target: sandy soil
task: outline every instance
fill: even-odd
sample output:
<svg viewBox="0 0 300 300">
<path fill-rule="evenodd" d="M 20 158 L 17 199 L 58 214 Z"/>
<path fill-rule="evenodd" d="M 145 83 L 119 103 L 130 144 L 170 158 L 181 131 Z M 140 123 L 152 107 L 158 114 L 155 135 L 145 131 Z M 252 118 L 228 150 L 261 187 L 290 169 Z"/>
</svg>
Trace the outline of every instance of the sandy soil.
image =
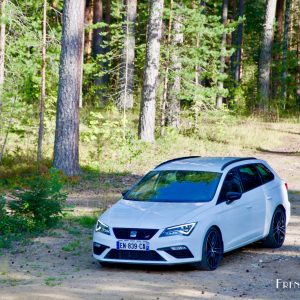
<svg viewBox="0 0 300 300">
<path fill-rule="evenodd" d="M 200 299 L 230 299 L 234 298 L 253 299 L 300 299 L 300 288 L 286 289 L 276 289 L 276 279 L 300 282 L 300 156 L 296 152 L 300 150 L 299 137 L 292 132 L 290 142 L 281 149 L 270 149 L 259 152 L 246 154 L 266 159 L 289 184 L 292 216 L 283 248 L 274 250 L 262 248 L 258 245 L 251 245 L 225 255 L 221 266 L 215 271 L 211 272 L 197 271 L 187 267 L 181 267 L 163 268 L 142 266 L 138 267 L 119 266 L 112 268 L 102 268 L 91 258 L 91 237 L 92 233 L 90 229 L 76 228 L 72 231 L 66 227 L 55 231 L 47 236 L 37 238 L 25 245 L 17 245 L 0 256 L 0 299 L 120 299 Z M 70 201 L 79 205 L 81 200 L 90 208 L 101 205 L 105 206 L 116 200 L 118 188 L 109 192 L 108 203 L 98 203 L 105 197 L 102 190 L 88 191 L 82 191 L 70 197 Z M 63 249 L 69 242 L 73 242 L 73 249 Z M 127 177 L 128 185 L 135 178 Z"/>
</svg>

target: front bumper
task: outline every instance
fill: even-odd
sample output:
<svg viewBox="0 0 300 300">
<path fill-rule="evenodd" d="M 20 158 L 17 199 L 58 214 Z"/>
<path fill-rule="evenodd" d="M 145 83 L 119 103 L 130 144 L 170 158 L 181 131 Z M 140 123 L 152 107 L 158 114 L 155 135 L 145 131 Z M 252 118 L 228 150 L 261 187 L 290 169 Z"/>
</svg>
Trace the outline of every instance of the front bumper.
<svg viewBox="0 0 300 300">
<path fill-rule="evenodd" d="M 148 241 L 150 244 L 150 251 L 122 250 L 117 250 L 116 245 L 118 240 L 113 233 L 109 236 L 95 231 L 93 241 L 93 257 L 99 261 L 116 263 L 139 264 L 162 265 L 186 264 L 201 261 L 201 243 L 193 238 L 193 233 L 189 236 L 183 236 L 159 237 L 160 231 Z"/>
</svg>

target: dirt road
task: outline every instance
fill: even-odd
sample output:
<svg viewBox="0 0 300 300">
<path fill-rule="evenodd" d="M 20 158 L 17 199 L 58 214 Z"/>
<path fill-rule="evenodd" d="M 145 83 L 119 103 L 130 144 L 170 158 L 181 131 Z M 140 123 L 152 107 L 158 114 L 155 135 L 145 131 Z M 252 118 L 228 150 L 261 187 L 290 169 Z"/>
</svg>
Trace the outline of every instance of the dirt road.
<svg viewBox="0 0 300 300">
<path fill-rule="evenodd" d="M 300 299 L 300 288 L 295 287 L 290 289 L 276 288 L 276 280 L 300 282 L 300 157 L 293 153 L 279 153 L 285 151 L 250 153 L 246 154 L 266 159 L 289 184 L 292 216 L 283 248 L 273 250 L 261 248 L 257 245 L 252 245 L 226 254 L 219 269 L 212 272 L 197 271 L 186 267 L 167 268 L 129 267 L 101 268 L 91 257 L 91 229 L 64 227 L 53 232 L 49 235 L 29 241 L 27 245 L 17 245 L 0 256 L 0 300 L 17 299 L 110 299 L 153 299 L 230 299 L 234 298 L 253 299 Z"/>
</svg>

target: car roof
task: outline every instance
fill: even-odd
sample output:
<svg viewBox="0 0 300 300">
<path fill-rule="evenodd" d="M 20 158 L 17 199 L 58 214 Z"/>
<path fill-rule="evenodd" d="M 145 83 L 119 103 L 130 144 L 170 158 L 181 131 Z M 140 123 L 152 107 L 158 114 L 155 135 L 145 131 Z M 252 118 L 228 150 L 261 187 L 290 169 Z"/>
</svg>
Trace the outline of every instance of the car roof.
<svg viewBox="0 0 300 300">
<path fill-rule="evenodd" d="M 187 170 L 202 171 L 221 172 L 228 166 L 235 163 L 247 161 L 251 160 L 255 160 L 257 162 L 256 158 L 252 157 L 208 157 L 193 156 L 189 157 L 183 157 L 170 160 L 162 163 L 154 169 L 158 171 L 167 170 Z"/>
</svg>

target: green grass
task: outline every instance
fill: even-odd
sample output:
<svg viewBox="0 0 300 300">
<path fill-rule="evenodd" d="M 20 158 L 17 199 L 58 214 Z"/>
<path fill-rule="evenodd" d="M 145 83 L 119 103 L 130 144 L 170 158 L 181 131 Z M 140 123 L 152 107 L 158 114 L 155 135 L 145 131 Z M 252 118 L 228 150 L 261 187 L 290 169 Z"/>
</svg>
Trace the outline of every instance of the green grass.
<svg viewBox="0 0 300 300">
<path fill-rule="evenodd" d="M 44 283 L 48 286 L 56 286 L 61 284 L 62 283 L 61 281 L 62 279 L 60 278 L 52 277 L 48 277 L 44 279 Z"/>
<path fill-rule="evenodd" d="M 78 240 L 74 241 L 70 243 L 63 247 L 62 246 L 62 250 L 68 252 L 72 252 L 79 248 L 80 246 L 80 242 L 81 241 Z"/>
</svg>

